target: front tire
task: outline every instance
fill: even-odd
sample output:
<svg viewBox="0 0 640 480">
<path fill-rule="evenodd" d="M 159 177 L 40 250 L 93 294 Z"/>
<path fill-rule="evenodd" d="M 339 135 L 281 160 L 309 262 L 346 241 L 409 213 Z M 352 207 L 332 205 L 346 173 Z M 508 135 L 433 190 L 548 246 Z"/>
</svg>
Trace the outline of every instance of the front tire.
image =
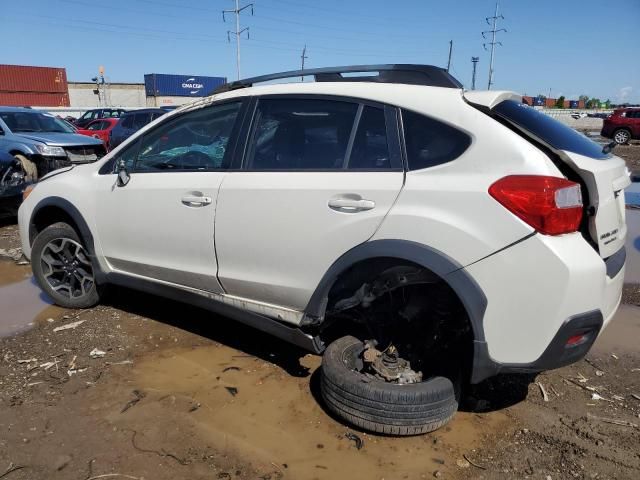
<svg viewBox="0 0 640 480">
<path fill-rule="evenodd" d="M 34 241 L 32 249 L 32 270 L 39 285 L 53 300 L 57 305 L 67 308 L 86 308 L 94 306 L 99 302 L 100 298 L 95 279 L 93 265 L 80 237 L 72 227 L 64 223 L 57 223 L 46 228 L 38 234 Z"/>
<path fill-rule="evenodd" d="M 343 419 L 362 429 L 385 434 L 405 436 L 421 434 L 433 431 L 443 426 L 453 418 L 458 406 L 453 384 L 450 380 L 444 377 L 433 377 L 423 382 L 404 385 L 390 383 L 369 377 L 360 372 L 362 365 L 363 342 L 351 336 L 345 336 L 329 345 L 323 356 L 321 374 L 321 389 L 322 397 L 329 409 Z"/>
<path fill-rule="evenodd" d="M 622 145 L 628 143 L 631 138 L 630 132 L 628 130 L 624 129 L 619 129 L 614 132 L 613 137 L 614 141 L 618 144 Z"/>
<path fill-rule="evenodd" d="M 25 156 L 21 154 L 15 154 L 14 157 L 20 164 L 23 172 L 25 181 L 28 183 L 32 183 L 38 180 L 38 172 L 36 164 L 31 160 Z"/>
</svg>

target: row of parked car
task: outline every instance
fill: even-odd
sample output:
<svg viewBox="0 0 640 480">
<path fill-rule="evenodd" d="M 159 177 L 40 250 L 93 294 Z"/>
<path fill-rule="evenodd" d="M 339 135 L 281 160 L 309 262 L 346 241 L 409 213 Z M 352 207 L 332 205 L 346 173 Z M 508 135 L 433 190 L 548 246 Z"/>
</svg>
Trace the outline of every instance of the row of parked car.
<svg viewBox="0 0 640 480">
<path fill-rule="evenodd" d="M 77 129 L 78 133 L 100 139 L 103 141 L 107 149 L 114 148 L 135 132 L 151 121 L 166 113 L 168 109 L 158 108 L 153 108 L 130 111 L 117 108 L 101 108 L 87 111 L 81 117 L 74 119 L 68 117 L 65 119 Z"/>
<path fill-rule="evenodd" d="M 33 183 L 51 171 L 76 163 L 87 163 L 96 161 L 144 126 L 167 112 L 165 109 L 153 108 L 129 111 L 123 109 L 105 108 L 90 110 L 77 119 L 68 117 L 64 119 L 46 112 L 29 108 L 0 106 L 0 217 L 15 215 L 22 198 L 22 192 L 26 185 Z"/>
</svg>

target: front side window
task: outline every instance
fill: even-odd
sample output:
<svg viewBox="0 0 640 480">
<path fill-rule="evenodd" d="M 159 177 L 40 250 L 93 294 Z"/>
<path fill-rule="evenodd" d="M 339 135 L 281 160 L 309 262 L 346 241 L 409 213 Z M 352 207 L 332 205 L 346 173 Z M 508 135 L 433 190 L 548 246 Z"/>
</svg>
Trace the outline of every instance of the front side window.
<svg viewBox="0 0 640 480">
<path fill-rule="evenodd" d="M 228 168 L 230 157 L 227 153 L 227 146 L 242 103 L 234 102 L 190 112 L 180 116 L 146 134 L 143 138 L 134 170 L 140 172 L 187 170 L 219 170 Z"/>
<path fill-rule="evenodd" d="M 88 111 L 80 117 L 79 120 L 90 120 L 96 118 L 97 112 L 95 111 Z"/>
<path fill-rule="evenodd" d="M 344 168 L 349 140 L 358 108 L 357 104 L 353 103 L 318 99 L 266 99 L 259 100 L 254 123 L 254 128 L 247 163 L 248 170 L 332 170 Z"/>
<path fill-rule="evenodd" d="M 467 134 L 451 126 L 426 116 L 406 110 L 402 110 L 402 116 L 408 165 L 409 171 L 431 167 L 449 162 L 457 158 L 469 147 L 471 140 Z"/>
</svg>

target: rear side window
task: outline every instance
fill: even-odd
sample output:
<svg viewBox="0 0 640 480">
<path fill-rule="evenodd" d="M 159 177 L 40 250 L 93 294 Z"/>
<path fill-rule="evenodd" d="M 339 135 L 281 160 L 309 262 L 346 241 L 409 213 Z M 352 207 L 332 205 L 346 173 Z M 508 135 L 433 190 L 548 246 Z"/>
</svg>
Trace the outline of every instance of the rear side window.
<svg viewBox="0 0 640 480">
<path fill-rule="evenodd" d="M 354 103 L 317 99 L 260 99 L 254 122 L 255 126 L 247 163 L 249 169 L 260 170 L 335 170 L 344 168 L 348 145 L 357 111 L 359 106 Z"/>
<path fill-rule="evenodd" d="M 402 109 L 402 115 L 408 164 L 409 170 L 416 170 L 431 167 L 449 162 L 459 157 L 470 145 L 471 139 L 467 134 L 449 125 L 417 113 Z"/>
<path fill-rule="evenodd" d="M 539 111 L 522 103 L 512 100 L 506 100 L 494 107 L 492 111 L 534 138 L 558 150 L 565 150 L 596 159 L 607 159 L 611 156 L 602 152 L 604 148 L 571 128 Z"/>
</svg>

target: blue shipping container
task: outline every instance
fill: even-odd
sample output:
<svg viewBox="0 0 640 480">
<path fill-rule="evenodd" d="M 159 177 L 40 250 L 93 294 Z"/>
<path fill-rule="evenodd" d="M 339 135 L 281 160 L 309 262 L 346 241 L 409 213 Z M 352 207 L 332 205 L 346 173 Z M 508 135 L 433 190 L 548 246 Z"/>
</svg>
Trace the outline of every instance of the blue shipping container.
<svg viewBox="0 0 640 480">
<path fill-rule="evenodd" d="M 146 95 L 150 97 L 159 96 L 174 96 L 197 97 L 202 97 L 210 95 L 213 90 L 227 82 L 226 77 L 213 77 L 189 75 L 155 74 L 144 74 Z"/>
<path fill-rule="evenodd" d="M 533 106 L 545 106 L 545 99 L 541 97 L 534 97 L 533 100 Z"/>
<path fill-rule="evenodd" d="M 570 103 L 570 108 L 575 109 L 579 108 L 579 101 L 577 100 L 571 100 Z"/>
</svg>

